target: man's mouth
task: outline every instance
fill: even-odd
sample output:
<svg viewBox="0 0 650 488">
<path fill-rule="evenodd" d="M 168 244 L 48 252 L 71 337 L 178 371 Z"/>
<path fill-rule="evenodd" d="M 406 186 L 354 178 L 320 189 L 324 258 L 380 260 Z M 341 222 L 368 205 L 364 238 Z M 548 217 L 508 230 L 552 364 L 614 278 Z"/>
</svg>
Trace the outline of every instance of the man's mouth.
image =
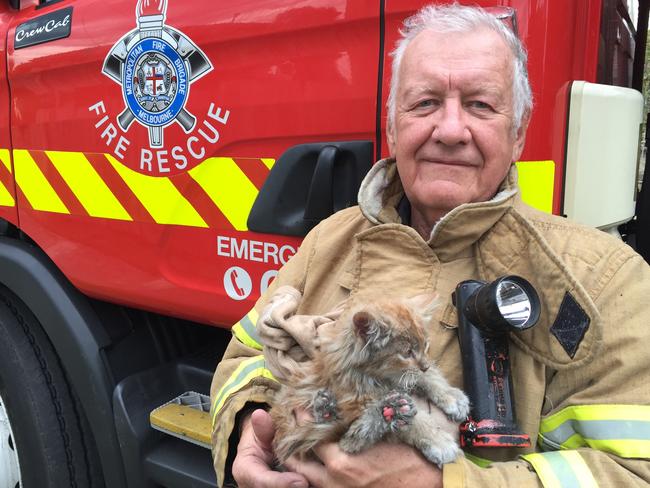
<svg viewBox="0 0 650 488">
<path fill-rule="evenodd" d="M 440 158 L 420 158 L 419 160 L 424 163 L 428 163 L 444 165 L 451 166 L 459 166 L 472 167 L 476 165 L 467 160 L 462 159 Z"/>
</svg>

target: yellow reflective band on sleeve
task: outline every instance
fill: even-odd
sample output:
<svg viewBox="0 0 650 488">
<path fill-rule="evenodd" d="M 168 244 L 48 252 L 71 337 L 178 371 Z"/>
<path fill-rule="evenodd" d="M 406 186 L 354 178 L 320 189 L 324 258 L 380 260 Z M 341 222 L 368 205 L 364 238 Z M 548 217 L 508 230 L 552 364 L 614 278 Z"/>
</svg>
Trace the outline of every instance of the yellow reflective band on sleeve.
<svg viewBox="0 0 650 488">
<path fill-rule="evenodd" d="M 518 172 L 518 182 L 521 189 L 522 200 L 526 203 L 540 210 L 552 214 L 553 206 L 554 182 L 555 164 L 553 160 L 547 161 L 525 161 L 517 162 L 516 165 Z"/>
<path fill-rule="evenodd" d="M 207 224 L 194 208 L 167 177 L 155 177 L 144 175 L 132 170 L 107 153 L 106 157 L 127 185 L 150 214 L 157 224 L 170 224 L 208 228 Z"/>
<path fill-rule="evenodd" d="M 216 157 L 208 159 L 188 172 L 191 177 L 199 184 L 237 231 L 247 231 L 247 220 L 254 202 L 258 194 L 258 190 L 239 167 L 232 158 Z"/>
<path fill-rule="evenodd" d="M 545 488 L 597 488 L 598 485 L 589 468 L 580 454 L 576 451 L 555 451 L 557 452 L 539 453 L 532 453 L 521 457 L 532 465 Z"/>
<path fill-rule="evenodd" d="M 623 458 L 650 458 L 650 406 L 632 405 L 583 405 L 568 407 L 556 413 L 545 418 L 540 422 L 539 443 L 543 450 L 572 449 L 586 446 L 595 449 L 612 453 Z"/>
<path fill-rule="evenodd" d="M 479 457 L 469 453 L 464 453 L 465 457 L 474 464 L 482 468 L 485 468 L 489 466 L 493 461 L 482 458 Z"/>
<path fill-rule="evenodd" d="M 70 214 L 68 209 L 59 197 L 27 150 L 13 150 L 16 183 L 20 188 L 31 206 L 35 210 L 46 211 L 64 214 Z"/>
<path fill-rule="evenodd" d="M 46 151 L 47 156 L 90 216 L 94 217 L 107 218 L 119 220 L 132 221 L 130 216 L 93 167 L 83 153 L 68 152 Z"/>
<path fill-rule="evenodd" d="M 250 347 L 262 351 L 263 346 L 257 333 L 256 324 L 259 317 L 259 314 L 253 309 L 232 327 L 232 332 L 239 341 Z"/>
<path fill-rule="evenodd" d="M 265 366 L 264 356 L 260 355 L 245 360 L 238 366 L 218 392 L 213 400 L 212 407 L 212 427 L 214 428 L 216 417 L 227 399 L 233 394 L 244 388 L 253 380 L 260 377 L 266 378 L 275 381 L 275 379 L 272 374 Z"/>
</svg>

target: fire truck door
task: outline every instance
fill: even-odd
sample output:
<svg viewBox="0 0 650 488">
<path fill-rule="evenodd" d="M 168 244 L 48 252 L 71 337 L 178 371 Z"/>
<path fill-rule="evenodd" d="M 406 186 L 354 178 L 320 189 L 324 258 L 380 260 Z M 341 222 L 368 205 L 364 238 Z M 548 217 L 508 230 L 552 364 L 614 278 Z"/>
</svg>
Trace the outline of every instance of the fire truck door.
<svg viewBox="0 0 650 488">
<path fill-rule="evenodd" d="M 275 160 L 290 147 L 309 142 L 375 140 L 380 3 L 375 0 L 261 0 L 250 5 L 236 0 L 182 2 L 178 0 L 70 0 L 21 9 L 9 25 L 9 80 L 13 88 L 11 112 L 18 208 L 22 229 L 40 245 L 78 288 L 90 296 L 203 322 L 230 325 L 247 311 L 273 274 L 296 249 L 301 239 L 250 232 L 247 225 L 249 211 Z M 237 267 L 237 288 L 228 281 Z"/>
</svg>

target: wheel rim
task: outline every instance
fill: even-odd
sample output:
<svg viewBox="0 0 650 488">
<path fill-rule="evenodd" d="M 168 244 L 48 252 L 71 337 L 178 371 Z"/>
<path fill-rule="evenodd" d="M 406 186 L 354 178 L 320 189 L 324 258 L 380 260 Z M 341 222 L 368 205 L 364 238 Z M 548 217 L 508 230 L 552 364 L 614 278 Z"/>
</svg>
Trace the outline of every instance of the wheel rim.
<svg viewBox="0 0 650 488">
<path fill-rule="evenodd" d="M 7 487 L 17 488 L 21 486 L 21 480 L 19 460 L 15 440 L 2 396 L 0 396 L 0 486 Z"/>
</svg>

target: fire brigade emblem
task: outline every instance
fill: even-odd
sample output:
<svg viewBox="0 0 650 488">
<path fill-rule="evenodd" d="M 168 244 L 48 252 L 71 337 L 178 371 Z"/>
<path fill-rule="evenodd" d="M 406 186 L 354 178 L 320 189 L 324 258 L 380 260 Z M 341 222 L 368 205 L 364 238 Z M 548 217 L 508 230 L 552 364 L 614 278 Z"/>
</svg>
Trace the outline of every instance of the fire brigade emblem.
<svg viewBox="0 0 650 488">
<path fill-rule="evenodd" d="M 133 122 L 137 121 L 148 129 L 150 147 L 154 148 L 163 147 L 163 129 L 176 121 L 187 134 L 194 128 L 197 119 L 184 108 L 188 99 L 191 83 L 211 70 L 212 66 L 205 54 L 182 32 L 165 25 L 167 0 L 139 0 L 136 9 L 137 28 L 124 35 L 110 50 L 104 62 L 103 73 L 121 85 L 125 103 L 125 108 L 117 118 L 118 123 L 123 131 L 127 131 Z"/>
</svg>

